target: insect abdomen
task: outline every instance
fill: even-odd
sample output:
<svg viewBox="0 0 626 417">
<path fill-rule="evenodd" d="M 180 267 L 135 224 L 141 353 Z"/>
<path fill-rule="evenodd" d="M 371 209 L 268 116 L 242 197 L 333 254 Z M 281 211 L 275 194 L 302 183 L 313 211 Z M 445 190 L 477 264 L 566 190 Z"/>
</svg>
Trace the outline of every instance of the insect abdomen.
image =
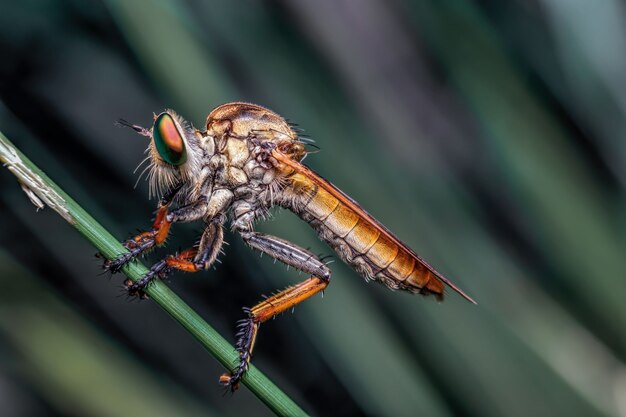
<svg viewBox="0 0 626 417">
<path fill-rule="evenodd" d="M 367 278 L 373 278 L 381 281 L 390 288 L 401 289 L 416 293 L 433 293 L 439 296 L 443 295 L 443 283 L 411 252 L 393 240 L 380 225 L 372 221 L 370 216 L 362 210 L 358 211 L 348 205 L 357 205 L 346 196 L 341 195 L 337 196 L 315 184 L 311 184 L 308 201 L 303 202 L 304 206 L 300 208 L 300 215 L 319 231 L 320 237 L 328 243 L 336 250 L 340 257 Z M 348 199 L 349 204 L 341 200 Z"/>
</svg>

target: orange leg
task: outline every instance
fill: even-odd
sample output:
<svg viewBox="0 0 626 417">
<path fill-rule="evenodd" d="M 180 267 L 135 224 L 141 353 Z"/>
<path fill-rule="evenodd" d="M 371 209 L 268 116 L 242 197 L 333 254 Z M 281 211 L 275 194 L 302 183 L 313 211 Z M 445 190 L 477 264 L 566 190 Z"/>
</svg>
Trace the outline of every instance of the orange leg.
<svg viewBox="0 0 626 417">
<path fill-rule="evenodd" d="M 291 308 L 326 288 L 330 282 L 331 271 L 323 262 L 310 252 L 288 241 L 272 236 L 254 232 L 242 232 L 243 239 L 252 247 L 263 252 L 284 263 L 311 274 L 310 278 L 294 286 L 288 288 L 262 301 L 250 309 L 244 309 L 248 317 L 239 323 L 238 341 L 236 347 L 240 357 L 239 363 L 231 374 L 224 374 L 219 378 L 220 383 L 229 387 L 233 391 L 239 387 L 239 383 L 248 368 L 260 324 Z"/>
<path fill-rule="evenodd" d="M 229 387 L 233 392 L 239 388 L 239 382 L 248 369 L 260 324 L 279 314 L 292 308 L 303 301 L 325 289 L 328 285 L 330 281 L 314 276 L 307 280 L 286 289 L 262 301 L 250 309 L 244 309 L 248 314 L 248 318 L 243 320 L 239 324 L 239 338 L 236 346 L 240 356 L 240 361 L 233 373 L 231 374 L 226 373 L 220 376 L 219 380 L 221 384 Z"/>
<path fill-rule="evenodd" d="M 141 254 L 149 251 L 155 247 L 164 243 L 168 235 L 171 224 L 167 219 L 168 205 L 158 208 L 156 219 L 151 231 L 143 232 L 129 240 L 123 242 L 123 246 L 130 251 L 113 260 L 107 260 L 104 264 L 104 268 L 114 273 L 120 272 L 121 268 L 133 259 Z"/>
<path fill-rule="evenodd" d="M 181 186 L 176 186 L 168 194 L 163 197 L 159 203 L 154 223 L 151 230 L 140 234 L 122 243 L 130 251 L 115 259 L 105 261 L 104 268 L 114 273 L 119 272 L 123 266 L 139 255 L 147 252 L 155 247 L 164 243 L 169 233 L 171 222 L 168 218 L 168 210 L 177 192 L 180 190 Z"/>
<path fill-rule="evenodd" d="M 186 272 L 196 272 L 200 270 L 200 267 L 193 260 L 198 252 L 198 248 L 194 248 L 181 252 L 180 254 L 173 256 L 171 255 L 167 257 L 165 261 L 168 267 L 174 269 L 180 270 Z"/>
<path fill-rule="evenodd" d="M 129 279 L 123 282 L 130 296 L 137 296 L 141 298 L 148 298 L 146 293 L 143 291 L 152 281 L 158 277 L 163 277 L 173 269 L 189 272 L 196 272 L 200 269 L 193 261 L 198 252 L 198 248 L 193 248 L 184 251 L 176 255 L 169 255 L 163 260 L 157 263 L 140 279 L 135 282 Z"/>
<path fill-rule="evenodd" d="M 196 272 L 200 270 L 209 268 L 215 261 L 221 250 L 223 243 L 223 232 L 221 220 L 216 220 L 208 224 L 197 247 L 192 248 L 175 255 L 169 255 L 164 259 L 154 264 L 148 272 L 140 279 L 135 282 L 126 279 L 125 286 L 131 296 L 139 296 L 142 298 L 147 298 L 144 290 L 155 278 L 164 278 L 171 270 L 180 270 L 186 272 Z"/>
<path fill-rule="evenodd" d="M 124 246 L 128 249 L 133 249 L 140 246 L 146 242 L 150 242 L 154 245 L 158 246 L 164 243 L 169 233 L 171 222 L 167 218 L 169 204 L 159 208 L 151 231 L 141 233 L 128 241 L 124 242 Z"/>
</svg>

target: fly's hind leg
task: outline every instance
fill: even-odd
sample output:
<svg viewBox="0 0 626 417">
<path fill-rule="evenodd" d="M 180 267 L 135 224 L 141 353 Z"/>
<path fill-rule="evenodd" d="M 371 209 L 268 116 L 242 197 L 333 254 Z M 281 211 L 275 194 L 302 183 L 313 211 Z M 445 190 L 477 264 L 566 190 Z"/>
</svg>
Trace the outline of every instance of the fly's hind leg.
<svg viewBox="0 0 626 417">
<path fill-rule="evenodd" d="M 170 255 L 153 265 L 149 271 L 140 279 L 134 282 L 130 280 L 125 280 L 125 286 L 130 296 L 138 296 L 142 298 L 147 298 L 144 289 L 157 278 L 163 279 L 171 270 L 180 270 L 186 272 L 195 272 L 207 269 L 215 262 L 220 252 L 224 242 L 223 235 L 222 220 L 218 218 L 209 222 L 202 235 L 200 242 L 198 246 L 181 252 L 175 255 Z"/>
<path fill-rule="evenodd" d="M 260 324 L 285 311 L 323 290 L 328 286 L 331 276 L 331 271 L 320 259 L 310 252 L 290 242 L 273 236 L 252 232 L 242 232 L 241 234 L 245 242 L 254 248 L 286 264 L 311 275 L 308 279 L 296 285 L 290 287 L 262 301 L 250 309 L 244 309 L 248 317 L 240 321 L 238 337 L 236 347 L 240 357 L 239 363 L 232 374 L 223 374 L 220 378 L 220 383 L 229 387 L 233 391 L 237 389 L 240 381 L 248 368 Z"/>
</svg>

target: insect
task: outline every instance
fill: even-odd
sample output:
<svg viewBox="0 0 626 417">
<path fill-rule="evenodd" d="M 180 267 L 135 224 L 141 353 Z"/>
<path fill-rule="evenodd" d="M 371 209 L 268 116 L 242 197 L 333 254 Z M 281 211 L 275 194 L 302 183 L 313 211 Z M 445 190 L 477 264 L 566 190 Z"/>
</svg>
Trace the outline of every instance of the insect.
<svg viewBox="0 0 626 417">
<path fill-rule="evenodd" d="M 208 116 L 205 130 L 198 130 L 170 109 L 156 116 L 151 130 L 121 120 L 122 124 L 151 139 L 148 148 L 150 191 L 161 196 L 152 229 L 122 243 L 129 251 L 116 259 L 105 262 L 105 268 L 115 273 L 137 256 L 163 244 L 173 223 L 202 220 L 206 225 L 198 245 L 155 263 L 146 275 L 136 282 L 126 281 L 125 286 L 132 296 L 145 296 L 144 289 L 157 278 L 163 278 L 172 270 L 191 272 L 208 269 L 215 261 L 223 245 L 223 228 L 227 221 L 249 246 L 309 275 L 308 279 L 273 295 L 245 311 L 246 317 L 241 323 L 236 345 L 240 360 L 233 372 L 220 376 L 220 382 L 234 391 L 248 368 L 260 324 L 327 288 L 331 279 L 331 271 L 325 262 L 309 251 L 281 238 L 256 232 L 254 228 L 255 221 L 264 218 L 273 205 L 289 209 L 309 224 L 341 258 L 367 280 L 375 280 L 392 289 L 443 298 L 445 284 L 474 304 L 472 299 L 439 273 L 366 212 L 353 200 L 301 162 L 307 153 L 306 145 L 289 123 L 272 111 L 258 105 L 238 102 L 218 106 Z"/>
</svg>

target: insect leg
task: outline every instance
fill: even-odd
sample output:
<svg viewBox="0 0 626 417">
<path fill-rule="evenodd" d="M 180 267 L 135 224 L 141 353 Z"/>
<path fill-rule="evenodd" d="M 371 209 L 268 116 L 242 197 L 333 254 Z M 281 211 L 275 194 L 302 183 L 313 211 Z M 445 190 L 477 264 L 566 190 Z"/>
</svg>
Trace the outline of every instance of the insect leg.
<svg viewBox="0 0 626 417">
<path fill-rule="evenodd" d="M 294 244 L 279 238 L 254 232 L 243 232 L 242 237 L 250 246 L 288 265 L 313 275 L 306 280 L 275 294 L 259 303 L 250 309 L 244 309 L 248 317 L 239 323 L 238 339 L 236 346 L 240 356 L 239 364 L 232 374 L 223 374 L 220 378 L 220 383 L 230 387 L 232 391 L 236 390 L 242 377 L 248 369 L 258 330 L 261 323 L 289 309 L 326 288 L 330 282 L 331 271 L 320 259 L 310 252 Z"/>
<path fill-rule="evenodd" d="M 176 209 L 168 213 L 169 203 L 160 207 L 157 212 L 156 218 L 151 231 L 142 233 L 124 243 L 124 246 L 130 251 L 113 260 L 105 262 L 105 268 L 114 273 L 119 272 L 122 267 L 139 255 L 147 252 L 155 247 L 163 244 L 168 236 L 171 224 L 177 222 L 187 222 L 195 220 L 202 217 L 206 212 L 207 205 L 206 198 L 202 198 L 191 204 Z"/>
<path fill-rule="evenodd" d="M 125 281 L 126 288 L 131 296 L 138 296 L 145 298 L 144 289 L 157 278 L 164 278 L 170 271 L 175 269 L 187 272 L 196 272 L 200 270 L 207 269 L 215 262 L 223 245 L 223 230 L 221 220 L 213 220 L 208 224 L 203 233 L 200 242 L 198 246 L 181 252 L 175 255 L 169 255 L 164 259 L 154 264 L 148 272 L 139 280 L 135 282 L 128 280 Z"/>
<path fill-rule="evenodd" d="M 223 214 L 232 200 L 233 194 L 229 190 L 221 189 L 213 191 L 210 198 L 203 196 L 190 204 L 179 208 L 168 213 L 167 210 L 175 194 L 182 186 L 178 186 L 176 191 L 164 198 L 160 204 L 156 219 L 152 231 L 143 233 L 137 237 L 125 243 L 130 252 L 125 254 L 114 260 L 105 262 L 105 268 L 117 273 L 122 267 L 136 256 L 149 250 L 155 246 L 160 245 L 164 242 L 168 234 L 171 224 L 177 222 L 189 222 L 197 220 L 201 218 L 219 219 L 220 223 L 223 223 Z"/>
<path fill-rule="evenodd" d="M 106 260 L 103 267 L 113 273 L 119 272 L 123 266 L 139 255 L 149 251 L 156 245 L 163 243 L 168 234 L 170 225 L 166 220 L 168 209 L 183 184 L 180 183 L 163 196 L 159 202 L 154 222 L 151 231 L 143 232 L 136 236 L 121 243 L 130 251 L 113 260 Z"/>
</svg>

